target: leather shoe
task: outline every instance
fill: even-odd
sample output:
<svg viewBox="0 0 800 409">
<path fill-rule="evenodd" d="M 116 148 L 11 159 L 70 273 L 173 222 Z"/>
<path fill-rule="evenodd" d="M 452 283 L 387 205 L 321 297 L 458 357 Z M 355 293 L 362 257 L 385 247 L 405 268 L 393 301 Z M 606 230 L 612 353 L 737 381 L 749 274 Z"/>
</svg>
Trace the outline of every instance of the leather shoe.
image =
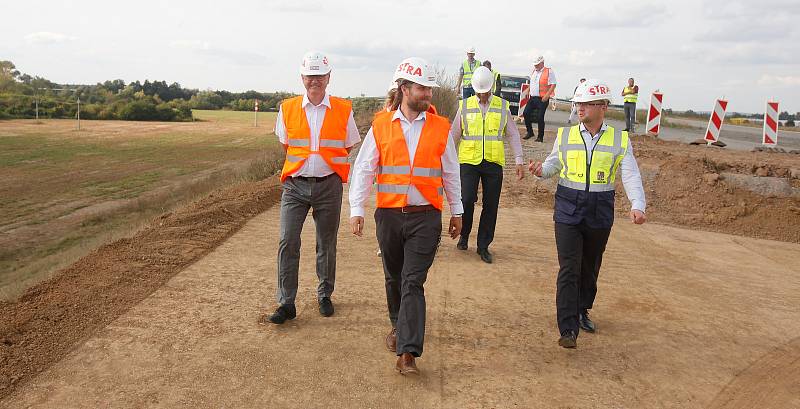
<svg viewBox="0 0 800 409">
<path fill-rule="evenodd" d="M 527 134 L 521 139 L 525 139 L 525 140 L 529 139 L 533 137 L 533 134 Z"/>
<path fill-rule="evenodd" d="M 541 137 L 539 137 L 534 141 L 538 142 L 543 143 L 543 138 Z"/>
<path fill-rule="evenodd" d="M 468 248 L 468 244 L 466 240 L 459 240 L 456 247 L 457 247 L 458 250 L 467 250 Z"/>
<path fill-rule="evenodd" d="M 589 317 L 588 310 L 582 310 L 579 314 L 579 327 L 583 330 L 590 333 L 595 333 L 596 327 Z"/>
<path fill-rule="evenodd" d="M 397 337 L 396 332 L 396 328 L 392 328 L 391 332 L 386 336 L 385 341 L 387 349 L 392 352 L 396 352 Z"/>
<path fill-rule="evenodd" d="M 482 261 L 489 264 L 493 263 L 493 258 L 492 254 L 487 250 L 489 249 L 478 249 L 478 254 L 479 254 Z"/>
<path fill-rule="evenodd" d="M 274 324 L 283 324 L 287 320 L 293 320 L 296 316 L 296 309 L 294 304 L 286 304 L 278 307 L 275 312 L 267 317 L 267 315 L 259 321 L 263 323 L 265 317 L 267 322 L 268 321 Z"/>
<path fill-rule="evenodd" d="M 334 313 L 334 307 L 329 297 L 324 297 L 319 300 L 319 310 L 321 315 L 325 317 L 331 317 Z"/>
<path fill-rule="evenodd" d="M 560 339 L 558 341 L 559 346 L 566 348 L 576 348 L 577 344 L 576 339 L 577 339 L 577 335 L 576 331 L 572 330 L 565 330 L 561 335 Z"/>
<path fill-rule="evenodd" d="M 418 375 L 419 371 L 416 365 L 414 356 L 410 353 L 404 353 L 398 357 L 396 365 L 396 369 L 400 374 L 405 375 Z"/>
</svg>

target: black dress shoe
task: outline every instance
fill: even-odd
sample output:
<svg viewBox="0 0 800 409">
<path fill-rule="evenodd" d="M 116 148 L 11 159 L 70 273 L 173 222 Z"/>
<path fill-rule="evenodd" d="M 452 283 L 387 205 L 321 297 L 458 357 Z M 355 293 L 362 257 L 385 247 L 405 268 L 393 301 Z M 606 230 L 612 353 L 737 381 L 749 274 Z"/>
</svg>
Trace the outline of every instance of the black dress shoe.
<svg viewBox="0 0 800 409">
<path fill-rule="evenodd" d="M 539 137 L 534 141 L 538 142 L 543 143 L 543 137 Z"/>
<path fill-rule="evenodd" d="M 468 248 L 468 244 L 466 240 L 459 240 L 456 247 L 457 247 L 458 250 L 467 250 Z"/>
<path fill-rule="evenodd" d="M 278 307 L 274 313 L 267 318 L 268 321 L 274 324 L 283 324 L 287 320 L 293 320 L 296 316 L 296 309 L 294 304 L 285 304 Z"/>
<path fill-rule="evenodd" d="M 491 264 L 493 262 L 493 258 L 492 254 L 487 250 L 489 249 L 478 249 L 477 253 L 479 254 L 481 259 L 483 262 Z"/>
<path fill-rule="evenodd" d="M 533 134 L 527 134 L 522 138 L 526 140 L 532 138 L 533 136 Z"/>
<path fill-rule="evenodd" d="M 594 333 L 596 329 L 595 325 L 590 319 L 588 314 L 588 310 L 584 310 L 579 313 L 579 327 L 583 330 L 590 333 Z"/>
<path fill-rule="evenodd" d="M 576 343 L 577 336 L 577 332 L 573 330 L 565 330 L 561 335 L 560 339 L 558 341 L 559 346 L 566 348 L 577 348 L 577 341 Z"/>
<path fill-rule="evenodd" d="M 324 297 L 319 300 L 319 310 L 321 315 L 325 317 L 331 317 L 334 313 L 334 307 L 329 297 Z"/>
</svg>

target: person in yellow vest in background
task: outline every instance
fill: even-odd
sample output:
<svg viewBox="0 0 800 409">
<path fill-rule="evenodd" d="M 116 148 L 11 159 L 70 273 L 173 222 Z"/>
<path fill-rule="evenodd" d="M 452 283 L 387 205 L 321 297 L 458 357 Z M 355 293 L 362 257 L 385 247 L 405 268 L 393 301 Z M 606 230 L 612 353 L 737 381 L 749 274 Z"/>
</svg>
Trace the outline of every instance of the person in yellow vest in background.
<svg viewBox="0 0 800 409">
<path fill-rule="evenodd" d="M 472 226 L 474 208 L 477 198 L 479 181 L 482 186 L 482 207 L 477 236 L 477 251 L 482 261 L 492 264 L 494 256 L 487 250 L 493 240 L 503 179 L 503 168 L 505 164 L 505 150 L 504 141 L 508 140 L 513 151 L 517 178 L 522 179 L 524 175 L 523 152 L 518 128 L 512 118 L 507 101 L 490 93 L 495 77 L 487 67 L 479 67 L 473 75 L 472 83 L 477 95 L 460 101 L 458 111 L 450 129 L 450 136 L 454 141 L 461 140 L 458 144 L 458 157 L 460 165 L 461 185 L 461 193 L 464 210 L 461 237 L 457 245 L 458 250 L 466 250 Z"/>
<path fill-rule="evenodd" d="M 392 79 L 398 83 L 399 109 L 388 112 L 381 112 L 376 115 L 360 149 L 353 170 L 353 181 L 349 191 L 351 213 L 350 222 L 353 234 L 361 237 L 364 226 L 364 204 L 369 195 L 373 180 L 377 180 L 376 209 L 375 213 L 376 233 L 382 255 L 389 318 L 392 328 L 385 339 L 385 347 L 397 356 L 395 369 L 403 375 L 419 375 L 415 360 L 423 354 L 426 310 L 424 284 L 435 257 L 442 233 L 442 211 L 446 197 L 451 213 L 448 234 L 453 240 L 460 234 L 462 208 L 458 164 L 455 146 L 448 136 L 449 120 L 431 112 L 432 87 L 437 87 L 435 71 L 425 60 L 415 57 L 404 59 L 398 66 Z"/>
<path fill-rule="evenodd" d="M 490 70 L 493 76 L 492 89 L 491 87 L 490 93 L 493 95 L 500 96 L 501 88 L 501 84 L 500 73 L 492 69 L 492 64 L 489 60 L 485 60 L 482 65 Z"/>
<path fill-rule="evenodd" d="M 556 85 L 556 78 L 553 70 L 549 67 L 545 67 L 544 57 L 539 55 L 534 62 L 534 68 L 530 76 L 530 87 L 520 96 L 520 100 L 529 94 L 530 98 L 524 109 L 523 115 L 527 133 L 523 139 L 528 139 L 533 137 L 532 123 L 537 121 L 537 142 L 543 142 L 545 127 L 545 115 L 549 102 L 550 98 L 554 96 Z"/>
<path fill-rule="evenodd" d="M 474 95 L 474 90 L 472 86 L 472 75 L 477 67 L 481 66 L 481 62 L 475 59 L 475 47 L 471 47 L 466 50 L 467 59 L 462 62 L 459 73 L 459 77 L 456 84 L 459 84 L 462 90 L 462 100 Z"/>
<path fill-rule="evenodd" d="M 560 334 L 558 344 L 565 348 L 576 348 L 579 328 L 591 333 L 596 331 L 596 326 L 587 313 L 593 306 L 597 291 L 597 280 L 602 258 L 614 220 L 615 183 L 620 172 L 625 191 L 631 204 L 630 219 L 635 225 L 646 222 L 645 211 L 646 202 L 640 174 L 627 132 L 614 129 L 603 121 L 612 97 L 609 87 L 602 81 L 590 79 L 578 86 L 573 99 L 578 107 L 580 124 L 567 128 L 559 128 L 552 151 L 544 163 L 531 161 L 529 168 L 532 174 L 541 177 L 559 176 L 554 205 L 555 237 L 560 268 L 558 273 L 556 298 L 558 327 Z"/>
<path fill-rule="evenodd" d="M 634 78 L 628 78 L 628 85 L 623 89 L 622 94 L 624 102 L 624 112 L 626 123 L 626 127 L 625 131 L 635 132 L 636 112 L 636 106 L 638 98 L 639 86 L 634 84 Z"/>
<path fill-rule="evenodd" d="M 331 66 L 326 56 L 319 52 L 313 51 L 305 54 L 299 71 L 306 93 L 286 100 L 281 104 L 274 130 L 286 152 L 285 162 L 280 177 L 283 187 L 281 199 L 277 294 L 279 306 L 274 313 L 262 316 L 259 323 L 281 324 L 296 317 L 295 299 L 297 291 L 302 227 L 311 208 L 316 228 L 316 271 L 319 281 L 317 293 L 320 314 L 326 318 L 334 314 L 334 308 L 331 298 L 335 285 L 337 239 L 343 191 L 342 183 L 347 182 L 350 166 L 347 160 L 350 148 L 361 140 L 354 119 L 351 104 L 348 100 L 328 95 L 326 90 L 330 79 Z"/>
</svg>

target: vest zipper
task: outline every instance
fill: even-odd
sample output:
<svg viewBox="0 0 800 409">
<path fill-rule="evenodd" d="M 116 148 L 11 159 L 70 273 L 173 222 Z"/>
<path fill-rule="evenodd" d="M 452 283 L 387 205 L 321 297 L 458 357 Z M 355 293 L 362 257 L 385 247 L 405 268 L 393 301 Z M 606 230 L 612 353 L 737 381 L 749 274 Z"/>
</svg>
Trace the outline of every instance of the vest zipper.
<svg viewBox="0 0 800 409">
<path fill-rule="evenodd" d="M 597 143 L 591 148 L 591 159 L 587 158 L 587 162 L 585 172 L 586 182 L 586 186 L 585 191 L 589 193 L 590 185 L 590 180 L 589 173 L 591 168 L 591 164 L 593 160 L 593 154 L 596 147 Z M 584 145 L 585 151 L 589 152 L 586 142 L 581 133 L 581 139 Z"/>
</svg>

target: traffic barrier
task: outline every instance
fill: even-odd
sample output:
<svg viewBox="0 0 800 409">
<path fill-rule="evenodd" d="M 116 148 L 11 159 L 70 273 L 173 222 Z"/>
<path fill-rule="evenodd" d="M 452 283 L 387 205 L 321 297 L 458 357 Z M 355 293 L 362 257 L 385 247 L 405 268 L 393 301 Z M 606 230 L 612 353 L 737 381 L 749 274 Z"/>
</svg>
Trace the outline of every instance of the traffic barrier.
<svg viewBox="0 0 800 409">
<path fill-rule="evenodd" d="M 518 117 L 522 117 L 523 115 L 524 109 L 527 104 L 529 100 L 530 96 L 529 95 L 525 97 L 520 99 L 518 110 Z M 524 82 L 521 86 L 520 95 L 521 96 L 523 95 L 525 91 L 529 89 L 529 84 Z"/>
<path fill-rule="evenodd" d="M 766 104 L 766 108 L 764 117 L 764 121 L 762 143 L 763 145 L 772 146 L 776 146 L 778 139 L 778 122 L 779 102 L 769 101 Z"/>
<path fill-rule="evenodd" d="M 720 131 L 725 115 L 728 103 L 728 101 L 723 99 L 718 99 L 715 104 L 715 108 L 710 117 L 705 137 L 707 144 L 710 144 L 718 141 Z"/>
<path fill-rule="evenodd" d="M 646 129 L 646 133 L 652 134 L 654 136 L 658 136 L 660 129 L 660 125 L 662 109 L 663 94 L 657 91 L 652 93 L 650 101 L 650 105 L 648 113 Z"/>
</svg>

